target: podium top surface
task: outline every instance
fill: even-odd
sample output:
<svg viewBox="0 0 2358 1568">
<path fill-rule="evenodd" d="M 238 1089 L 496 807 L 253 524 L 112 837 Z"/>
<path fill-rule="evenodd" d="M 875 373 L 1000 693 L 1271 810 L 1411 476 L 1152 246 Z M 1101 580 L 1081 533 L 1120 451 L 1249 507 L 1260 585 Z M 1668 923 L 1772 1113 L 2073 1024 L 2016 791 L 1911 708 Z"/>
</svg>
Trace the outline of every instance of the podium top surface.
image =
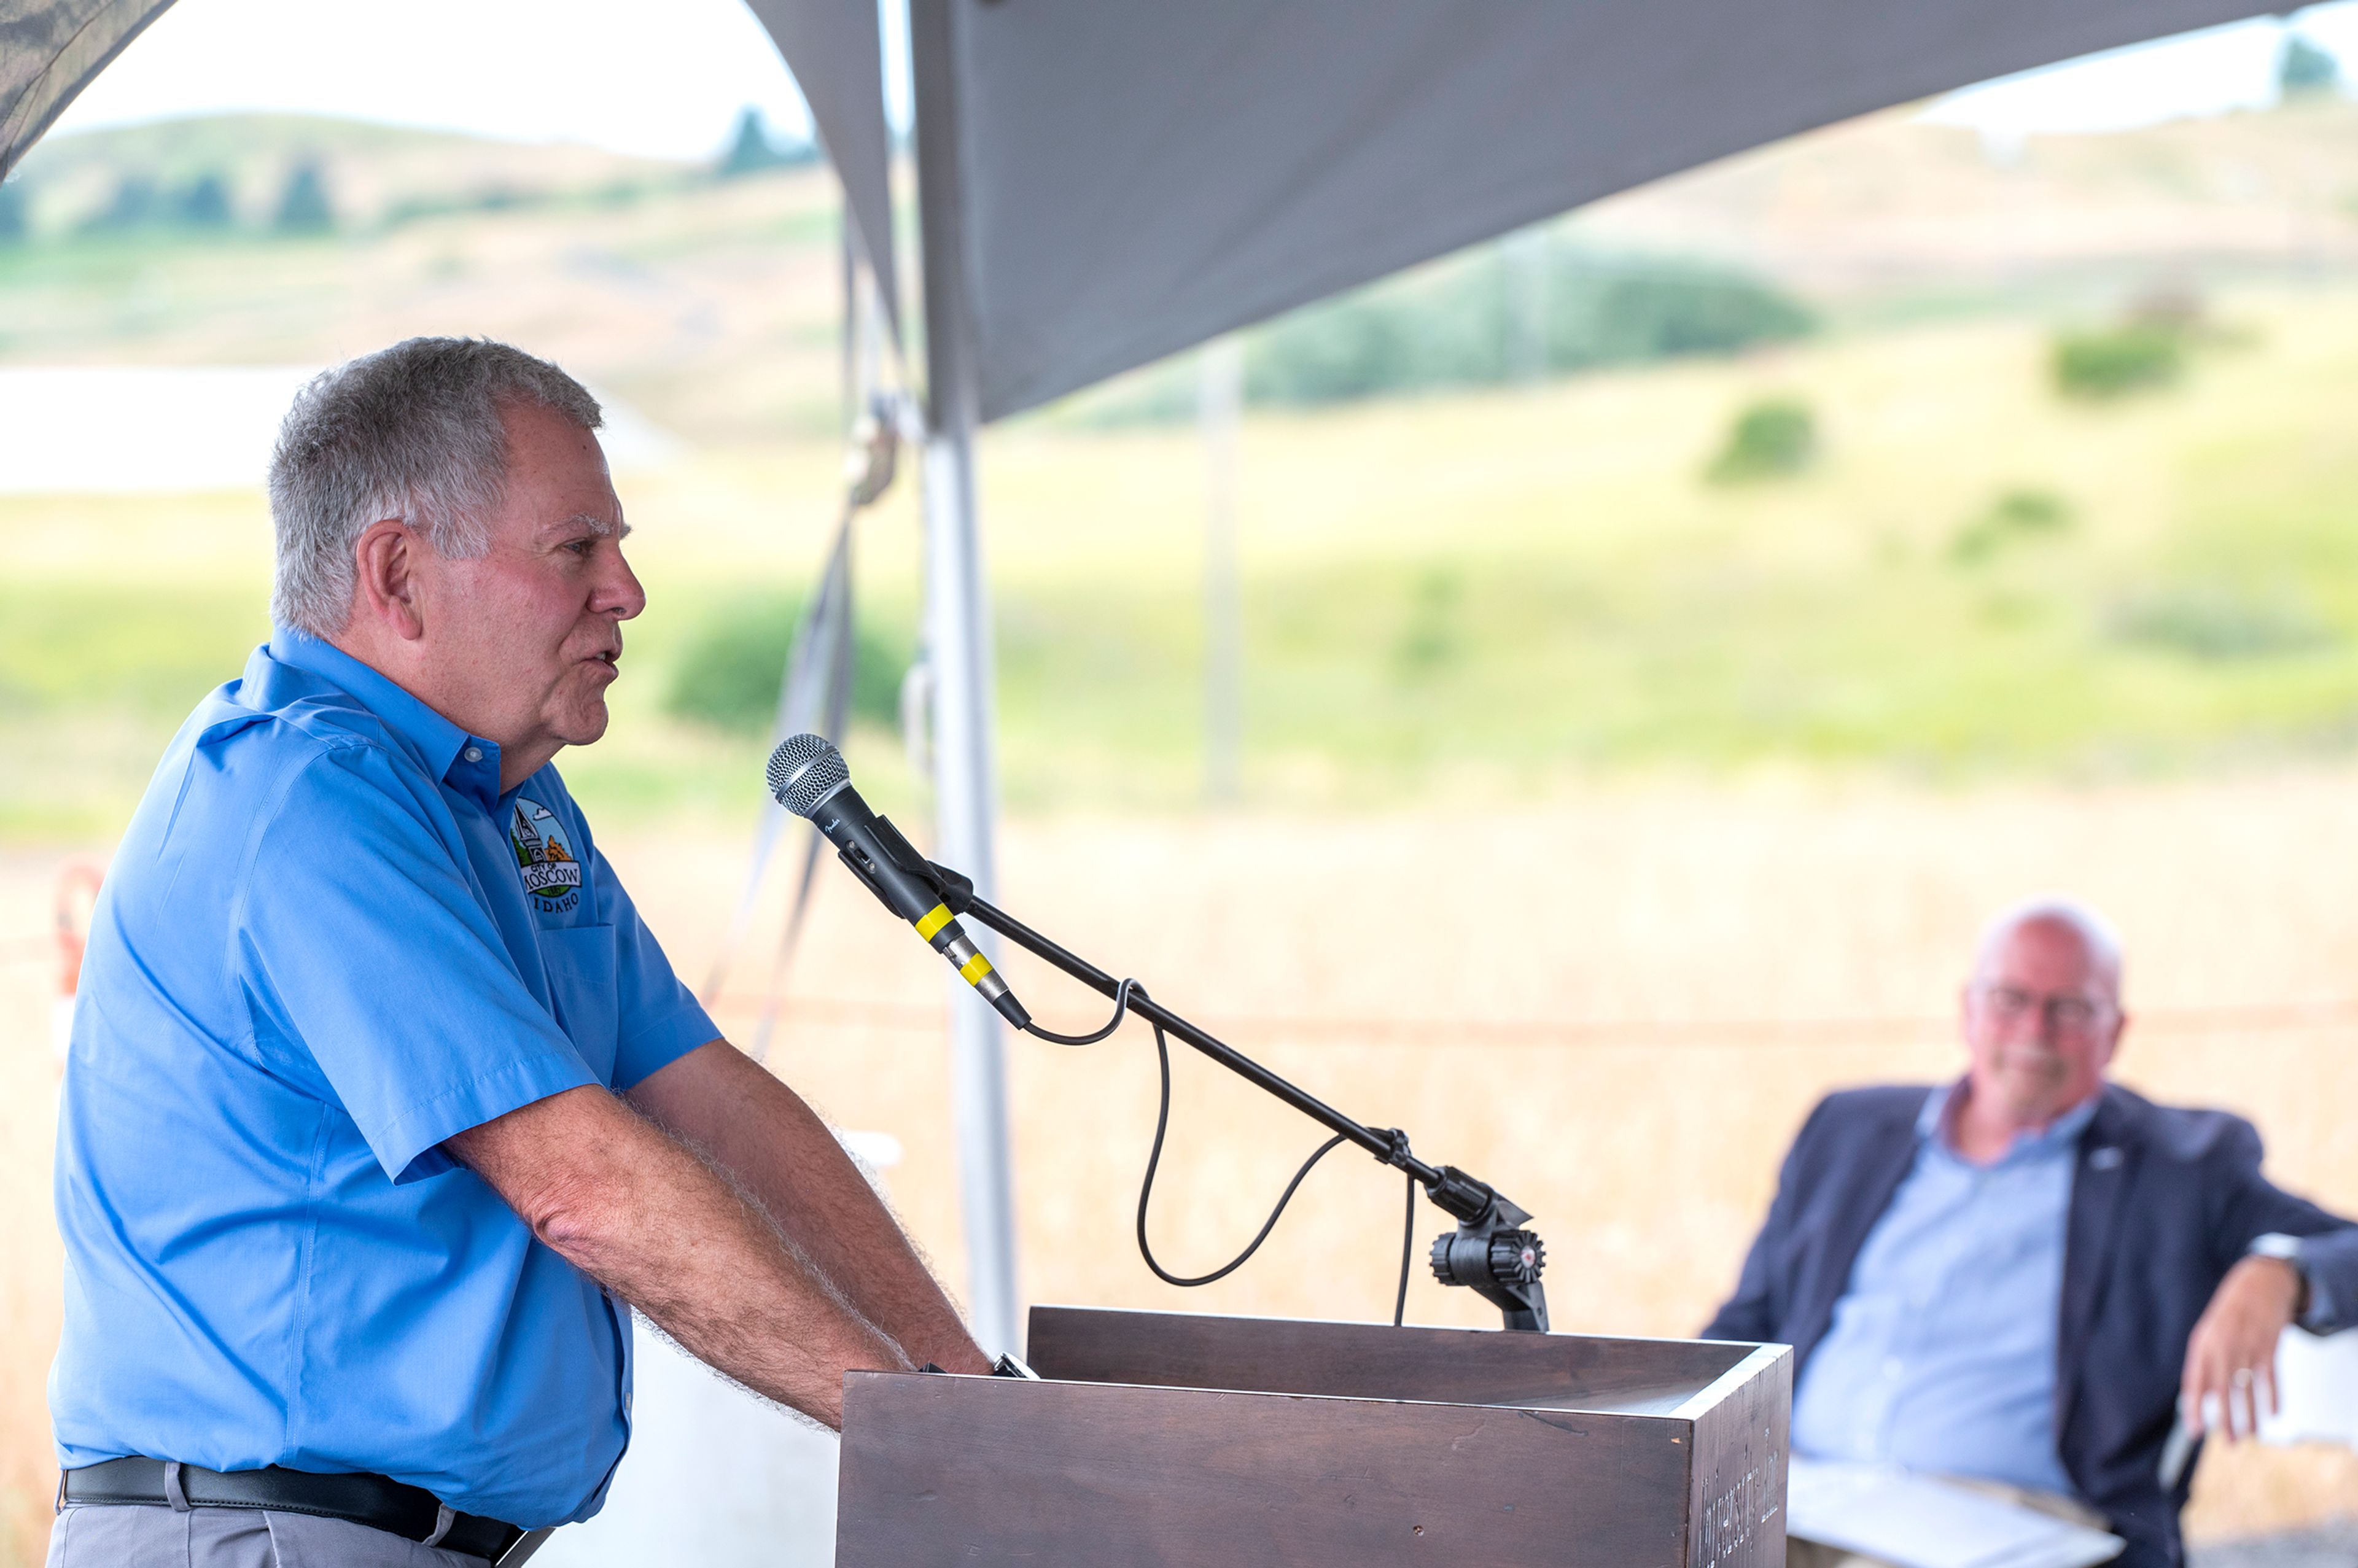
<svg viewBox="0 0 2358 1568">
<path fill-rule="evenodd" d="M 1628 1338 L 1113 1310 L 1038 1305 L 1032 1310 L 1027 1360 L 1042 1377 L 1065 1381 L 1399 1400 L 1694 1419 L 1756 1378 L 1785 1348 L 1731 1342 Z"/>
</svg>

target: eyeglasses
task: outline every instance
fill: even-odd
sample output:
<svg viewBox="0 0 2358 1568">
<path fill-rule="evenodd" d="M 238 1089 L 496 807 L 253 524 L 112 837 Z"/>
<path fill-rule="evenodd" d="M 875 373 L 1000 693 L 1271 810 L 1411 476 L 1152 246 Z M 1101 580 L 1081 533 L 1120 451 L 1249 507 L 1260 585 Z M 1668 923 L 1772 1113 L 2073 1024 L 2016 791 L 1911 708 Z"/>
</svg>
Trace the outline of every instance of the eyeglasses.
<svg viewBox="0 0 2358 1568">
<path fill-rule="evenodd" d="M 1976 994 L 1996 1021 L 2011 1024 L 2036 1014 L 2060 1033 L 2089 1034 L 2116 1015 L 2115 1004 L 2069 993 L 2042 996 L 2011 985 L 1984 984 L 1974 988 Z"/>
</svg>

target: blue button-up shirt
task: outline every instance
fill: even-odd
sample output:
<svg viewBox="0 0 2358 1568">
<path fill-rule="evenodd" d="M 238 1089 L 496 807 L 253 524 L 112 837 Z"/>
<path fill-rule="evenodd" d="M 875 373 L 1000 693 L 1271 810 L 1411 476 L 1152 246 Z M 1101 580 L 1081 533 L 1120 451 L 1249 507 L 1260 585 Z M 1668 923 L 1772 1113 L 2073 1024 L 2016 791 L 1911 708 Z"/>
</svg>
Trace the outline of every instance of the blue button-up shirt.
<svg viewBox="0 0 2358 1568">
<path fill-rule="evenodd" d="M 630 1314 L 532 1233 L 490 1186 L 439 1149 L 450 1136 L 553 1093 L 598 1083 L 620 1091 L 718 1034 L 644 927 L 552 766 L 503 794 L 496 745 L 464 732 L 373 670 L 320 642 L 283 630 L 181 727 L 125 833 L 96 906 L 60 1103 L 56 1202 L 67 1255 L 64 1327 L 49 1390 L 59 1462 L 68 1468 L 135 1453 L 211 1467 L 378 1472 L 432 1491 L 456 1509 L 535 1528 L 592 1514 L 628 1439 Z"/>
<path fill-rule="evenodd" d="M 1793 1450 L 1812 1457 L 1887 1463 L 1920 1470 L 1981 1477 L 2068 1497 L 2072 1487 L 2059 1458 L 2055 1428 L 2057 1357 L 2065 1238 L 2078 1141 L 2096 1109 L 2093 1098 L 2039 1133 L 2020 1135 L 1995 1164 L 1976 1165 L 1954 1152 L 1946 1137 L 1946 1110 L 1956 1088 L 1931 1094 L 1919 1121 L 1919 1147 L 1912 1167 L 1863 1245 L 1828 1332 L 1803 1369 L 1794 1396 Z"/>
</svg>

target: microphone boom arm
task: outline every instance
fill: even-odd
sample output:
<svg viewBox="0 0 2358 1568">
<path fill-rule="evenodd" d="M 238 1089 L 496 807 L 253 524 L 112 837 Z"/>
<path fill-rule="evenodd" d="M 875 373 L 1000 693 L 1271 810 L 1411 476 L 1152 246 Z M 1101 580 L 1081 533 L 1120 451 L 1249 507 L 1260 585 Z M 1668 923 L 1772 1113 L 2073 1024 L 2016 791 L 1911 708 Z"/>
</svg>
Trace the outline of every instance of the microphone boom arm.
<svg viewBox="0 0 2358 1568">
<path fill-rule="evenodd" d="M 1467 1286 L 1502 1311 L 1506 1328 L 1546 1332 L 1549 1318 L 1541 1282 L 1544 1250 L 1537 1235 L 1522 1227 L 1531 1216 L 1492 1187 L 1453 1165 L 1432 1166 L 1412 1154 L 1404 1132 L 1369 1128 L 1325 1103 L 1133 988 L 1128 1008 L 1301 1113 L 1423 1184 L 1429 1200 L 1457 1221 L 1457 1228 L 1436 1238 L 1430 1254 L 1434 1275 L 1444 1283 Z M 1122 982 L 975 894 L 971 880 L 924 859 L 885 819 L 879 819 L 892 852 L 907 871 L 931 880 L 954 916 L 968 916 L 1108 999 L 1119 999 Z"/>
</svg>

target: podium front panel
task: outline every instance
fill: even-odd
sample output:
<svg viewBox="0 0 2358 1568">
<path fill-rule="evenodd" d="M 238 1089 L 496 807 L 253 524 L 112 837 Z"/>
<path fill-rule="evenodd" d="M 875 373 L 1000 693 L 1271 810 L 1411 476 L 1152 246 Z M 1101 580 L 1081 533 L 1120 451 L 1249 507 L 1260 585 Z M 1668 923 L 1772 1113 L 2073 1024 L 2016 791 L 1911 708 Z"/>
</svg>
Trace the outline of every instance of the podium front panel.
<svg viewBox="0 0 2358 1568">
<path fill-rule="evenodd" d="M 1028 1568 L 1343 1568 L 1399 1563 L 1474 1568 L 1780 1568 L 1791 1353 L 1783 1347 L 1035 1308 L 1031 1351 L 1044 1381 L 867 1372 L 848 1377 L 838 1504 L 838 1568 L 1021 1564 Z"/>
</svg>

